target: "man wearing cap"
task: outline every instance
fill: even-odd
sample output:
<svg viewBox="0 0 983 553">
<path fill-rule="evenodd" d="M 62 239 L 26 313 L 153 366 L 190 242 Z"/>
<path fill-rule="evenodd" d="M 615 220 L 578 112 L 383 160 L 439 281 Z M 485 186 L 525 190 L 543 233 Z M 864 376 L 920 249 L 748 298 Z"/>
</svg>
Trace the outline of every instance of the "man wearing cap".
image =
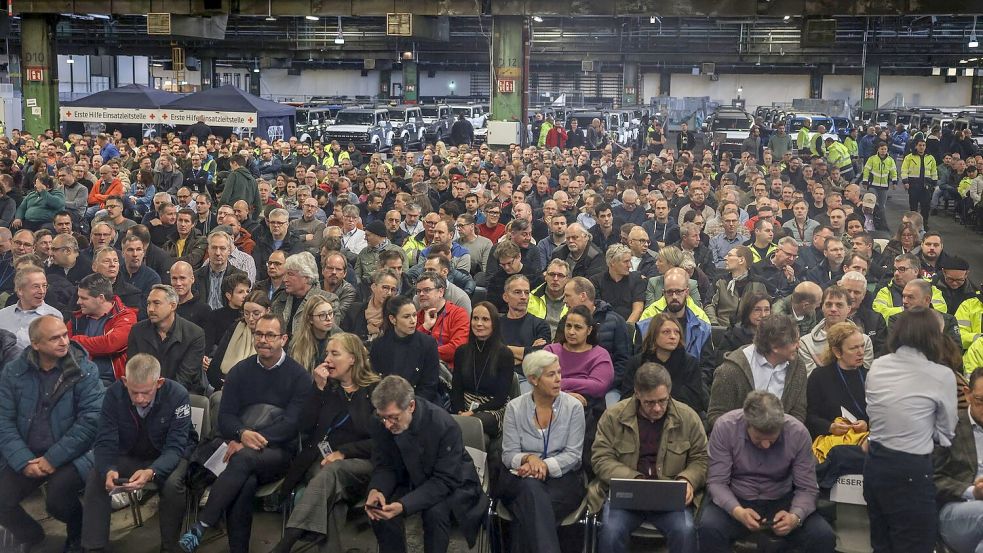
<svg viewBox="0 0 983 553">
<path fill-rule="evenodd" d="M 970 270 L 968 262 L 964 258 L 957 256 L 945 256 L 941 261 L 941 270 L 937 272 L 932 280 L 932 284 L 941 291 L 942 295 L 946 302 L 948 313 L 954 315 L 964 301 L 977 296 L 981 289 L 970 280 Z"/>
<path fill-rule="evenodd" d="M 883 232 L 890 232 L 886 222 L 883 207 L 877 204 L 877 196 L 872 193 L 867 193 L 863 195 L 860 212 L 860 216 L 863 218 L 864 230 L 868 232 L 882 231 Z"/>
<path fill-rule="evenodd" d="M 367 246 L 357 254 L 355 266 L 355 276 L 361 282 L 366 282 L 379 266 L 379 253 L 388 250 L 397 250 L 402 252 L 401 248 L 390 241 L 387 237 L 387 227 L 382 221 L 376 220 L 369 223 L 364 229 Z"/>
</svg>

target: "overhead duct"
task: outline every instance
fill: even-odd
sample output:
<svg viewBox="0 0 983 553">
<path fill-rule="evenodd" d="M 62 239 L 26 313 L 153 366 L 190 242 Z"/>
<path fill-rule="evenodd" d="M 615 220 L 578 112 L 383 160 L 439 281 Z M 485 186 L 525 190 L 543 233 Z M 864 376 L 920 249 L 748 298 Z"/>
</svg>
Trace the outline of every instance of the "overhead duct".
<svg viewBox="0 0 983 553">
<path fill-rule="evenodd" d="M 171 34 L 174 36 L 199 38 L 210 40 L 225 40 L 228 21 L 228 14 L 205 17 L 185 16 L 173 15 L 171 18 Z"/>
</svg>

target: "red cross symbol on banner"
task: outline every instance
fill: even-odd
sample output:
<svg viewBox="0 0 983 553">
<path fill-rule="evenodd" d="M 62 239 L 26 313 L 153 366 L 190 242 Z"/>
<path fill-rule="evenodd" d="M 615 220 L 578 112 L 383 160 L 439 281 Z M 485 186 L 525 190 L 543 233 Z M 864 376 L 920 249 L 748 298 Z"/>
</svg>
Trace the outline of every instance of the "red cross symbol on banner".
<svg viewBox="0 0 983 553">
<path fill-rule="evenodd" d="M 149 117 L 149 119 L 153 120 L 155 119 L 155 115 L 154 114 L 150 114 Z"/>
</svg>

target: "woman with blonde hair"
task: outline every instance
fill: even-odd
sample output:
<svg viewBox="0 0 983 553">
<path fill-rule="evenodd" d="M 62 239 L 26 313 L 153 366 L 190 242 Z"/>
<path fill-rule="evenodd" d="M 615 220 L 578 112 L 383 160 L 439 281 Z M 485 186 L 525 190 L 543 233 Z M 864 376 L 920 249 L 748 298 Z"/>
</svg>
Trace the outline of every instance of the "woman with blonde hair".
<svg viewBox="0 0 983 553">
<path fill-rule="evenodd" d="M 284 478 L 280 493 L 289 494 L 308 474 L 313 473 L 303 493 L 297 500 L 282 538 L 272 551 L 276 553 L 288 553 L 296 542 L 306 537 L 317 539 L 327 536 L 322 551 L 344 551 L 341 540 L 349 506 L 365 497 L 372 472 L 371 454 L 372 450 L 371 430 L 376 423 L 370 395 L 381 378 L 371 368 L 368 352 L 358 337 L 348 333 L 338 333 L 328 340 L 323 361 L 313 369 L 314 389 L 300 415 L 300 434 L 305 437 L 302 450 L 293 461 Z"/>
<path fill-rule="evenodd" d="M 314 296 L 305 305 L 302 316 L 305 323 L 290 341 L 289 355 L 302 366 L 311 371 L 316 365 L 317 360 L 323 359 L 325 349 L 331 336 L 341 331 L 334 323 L 334 310 L 330 301 L 320 296 Z"/>
</svg>

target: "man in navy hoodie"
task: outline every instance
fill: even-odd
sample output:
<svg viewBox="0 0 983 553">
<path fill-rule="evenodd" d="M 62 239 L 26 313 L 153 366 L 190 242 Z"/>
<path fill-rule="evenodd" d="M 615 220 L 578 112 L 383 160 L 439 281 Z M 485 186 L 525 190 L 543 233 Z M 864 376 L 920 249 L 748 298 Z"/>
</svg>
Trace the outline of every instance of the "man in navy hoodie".
<svg viewBox="0 0 983 553">
<path fill-rule="evenodd" d="M 152 483 L 160 490 L 160 517 L 161 551 L 176 551 L 186 500 L 184 480 L 189 458 L 198 439 L 192 423 L 190 402 L 187 390 L 175 381 L 162 378 L 159 360 L 148 354 L 138 354 L 127 360 L 124 377 L 109 386 L 104 399 L 94 448 L 95 466 L 88 476 L 84 499 L 82 545 L 88 552 L 101 551 L 108 546 L 111 509 L 110 492 L 139 490 Z M 117 484 L 121 478 L 129 480 L 126 484 Z"/>
</svg>

